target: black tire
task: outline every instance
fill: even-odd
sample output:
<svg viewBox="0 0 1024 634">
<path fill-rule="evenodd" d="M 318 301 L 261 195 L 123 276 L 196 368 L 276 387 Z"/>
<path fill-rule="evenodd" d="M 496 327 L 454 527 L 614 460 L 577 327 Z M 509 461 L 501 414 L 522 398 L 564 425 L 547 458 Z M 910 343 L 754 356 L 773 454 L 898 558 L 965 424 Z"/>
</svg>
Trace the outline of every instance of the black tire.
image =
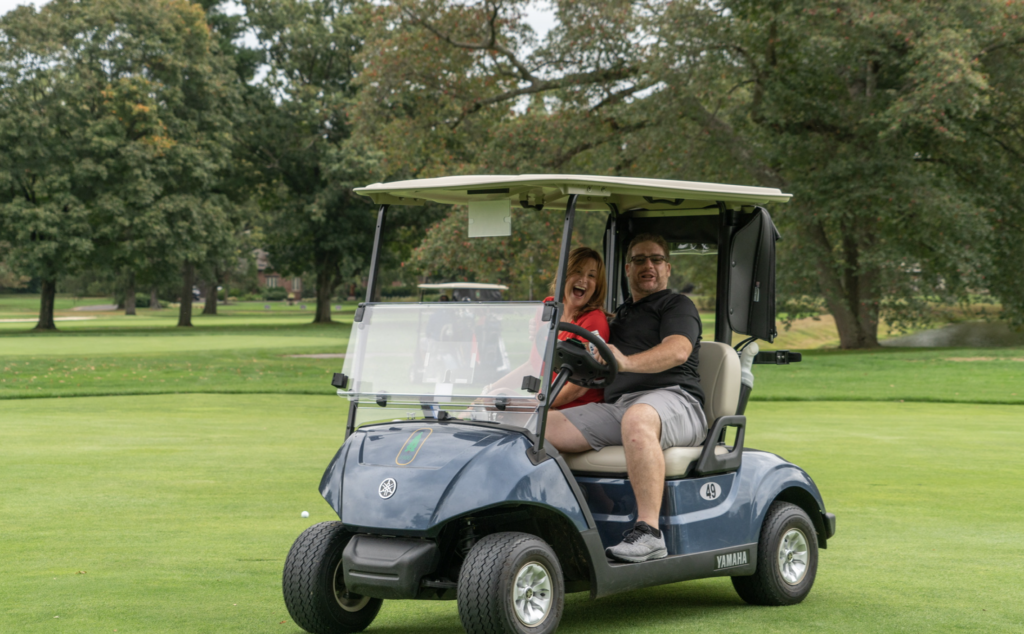
<svg viewBox="0 0 1024 634">
<path fill-rule="evenodd" d="M 349 634 L 363 631 L 373 621 L 381 607 L 382 600 L 345 592 L 341 565 L 343 551 L 352 535 L 343 529 L 342 522 L 323 522 L 306 529 L 294 543 L 286 560 L 282 581 L 284 600 L 290 615 L 296 624 L 312 634 Z"/>
<path fill-rule="evenodd" d="M 503 532 L 486 536 L 473 546 L 462 565 L 457 585 L 457 600 L 460 619 L 468 634 L 550 634 L 556 630 L 562 615 L 564 602 L 564 581 L 560 564 L 552 548 L 544 541 L 533 535 L 516 532 Z M 517 614 L 513 596 L 515 581 L 520 572 L 529 570 L 546 572 L 548 590 L 538 592 L 536 596 L 543 602 L 545 593 L 549 599 L 547 609 L 540 621 L 530 626 L 526 625 Z"/>
<path fill-rule="evenodd" d="M 763 523 L 757 549 L 757 568 L 754 575 L 731 577 L 734 588 L 742 599 L 749 604 L 769 606 L 793 605 L 801 602 L 809 593 L 815 580 L 818 557 L 817 537 L 813 524 L 805 511 L 792 503 L 777 501 L 770 506 Z M 780 549 L 783 539 L 790 534 L 789 546 L 795 541 L 799 546 L 801 535 L 803 542 L 803 556 L 798 548 L 795 554 L 796 562 L 802 558 L 806 560 L 802 575 L 788 563 L 785 572 L 780 564 Z"/>
</svg>

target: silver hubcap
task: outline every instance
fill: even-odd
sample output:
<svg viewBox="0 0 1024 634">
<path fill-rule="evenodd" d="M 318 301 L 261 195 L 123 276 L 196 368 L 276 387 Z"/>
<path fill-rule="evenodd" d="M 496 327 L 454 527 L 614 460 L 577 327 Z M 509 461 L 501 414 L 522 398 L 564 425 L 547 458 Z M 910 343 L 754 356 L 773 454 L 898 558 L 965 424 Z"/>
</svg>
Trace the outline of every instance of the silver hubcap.
<svg viewBox="0 0 1024 634">
<path fill-rule="evenodd" d="M 804 578 L 808 569 L 809 553 L 807 539 L 803 532 L 794 528 L 787 531 L 780 542 L 778 554 L 779 569 L 784 581 L 790 585 L 799 584 Z"/>
<path fill-rule="evenodd" d="M 345 587 L 341 561 L 340 560 L 334 574 L 334 596 L 339 606 L 344 610 L 350 612 L 357 612 L 367 605 L 370 600 L 370 597 L 360 595 L 348 592 Z"/>
<path fill-rule="evenodd" d="M 548 615 L 552 601 L 551 579 L 548 570 L 542 565 L 536 562 L 531 562 L 524 565 L 516 574 L 512 592 L 513 605 L 516 616 L 520 622 L 529 627 L 534 627 L 542 623 Z"/>
</svg>

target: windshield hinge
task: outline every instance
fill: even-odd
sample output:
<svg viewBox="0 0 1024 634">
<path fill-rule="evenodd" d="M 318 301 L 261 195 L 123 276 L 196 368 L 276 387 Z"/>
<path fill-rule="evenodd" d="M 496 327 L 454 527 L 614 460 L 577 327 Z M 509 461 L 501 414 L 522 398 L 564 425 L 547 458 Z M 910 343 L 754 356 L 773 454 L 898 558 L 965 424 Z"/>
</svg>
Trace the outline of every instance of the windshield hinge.
<svg viewBox="0 0 1024 634">
<path fill-rule="evenodd" d="M 556 304 L 553 302 L 549 302 L 544 304 L 542 315 L 542 321 L 546 322 L 550 322 L 554 319 L 556 308 Z"/>
<path fill-rule="evenodd" d="M 354 315 L 353 322 L 357 323 L 362 321 L 364 315 L 365 305 L 364 303 L 359 303 Z"/>
<path fill-rule="evenodd" d="M 376 404 L 381 407 L 386 407 L 387 403 L 387 394 L 381 393 L 376 396 Z"/>
<path fill-rule="evenodd" d="M 331 385 L 338 389 L 344 389 L 347 387 L 348 379 L 347 375 L 343 373 L 334 373 L 332 378 Z"/>
<path fill-rule="evenodd" d="M 541 381 L 539 378 L 528 375 L 523 377 L 521 389 L 525 390 L 530 393 L 535 393 L 539 392 L 541 385 Z"/>
</svg>

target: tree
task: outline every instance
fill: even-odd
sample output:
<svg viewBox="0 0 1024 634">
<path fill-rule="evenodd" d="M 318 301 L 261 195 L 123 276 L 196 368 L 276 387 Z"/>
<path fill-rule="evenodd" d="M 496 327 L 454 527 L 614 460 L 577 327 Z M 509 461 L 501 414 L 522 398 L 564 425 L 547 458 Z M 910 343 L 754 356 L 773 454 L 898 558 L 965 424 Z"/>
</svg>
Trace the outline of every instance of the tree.
<svg viewBox="0 0 1024 634">
<path fill-rule="evenodd" d="M 991 241 L 994 220 L 1012 226 L 1008 209 L 1019 209 L 1007 176 L 999 187 L 1006 204 L 993 213 L 982 202 L 989 193 L 956 156 L 995 151 L 994 132 L 1017 123 L 1009 78 L 1018 67 L 1005 60 L 1003 115 L 984 127 L 992 93 L 982 60 L 1020 50 L 1018 3 L 844 2 L 750 2 L 557 3 L 560 24 L 539 47 L 519 18 L 520 2 L 461 3 L 408 0 L 389 13 L 384 9 L 363 79 L 362 107 L 386 122 L 377 133 L 384 146 L 397 148 L 384 162 L 423 176 L 438 172 L 542 169 L 752 183 L 794 192 L 794 202 L 772 209 L 785 238 L 780 258 L 784 298 L 819 293 L 837 321 L 842 348 L 875 346 L 880 316 L 905 322 L 923 319 L 928 301 L 969 301 L 971 292 L 984 287 L 993 262 L 1013 256 L 1012 238 L 998 248 L 978 247 Z M 982 159 L 984 167 L 1013 164 L 1013 143 L 997 161 Z M 951 179 L 954 164 L 963 177 Z"/>
<path fill-rule="evenodd" d="M 371 202 L 354 194 L 353 189 L 374 181 L 377 152 L 361 139 L 352 137 L 348 109 L 357 89 L 352 82 L 360 70 L 354 59 L 362 45 L 364 17 L 369 4 L 360 0 L 245 0 L 246 20 L 258 37 L 269 70 L 264 81 L 267 89 L 258 106 L 265 116 L 245 140 L 257 168 L 269 184 L 261 189 L 261 205 L 266 213 L 268 246 L 275 269 L 296 276 L 308 271 L 316 275 L 316 323 L 331 322 L 330 301 L 339 285 L 367 264 L 375 223 L 375 210 Z"/>
<path fill-rule="evenodd" d="M 90 115 L 88 108 L 78 105 L 85 96 L 76 74 L 61 63 L 63 57 L 59 39 L 59 25 L 52 13 L 35 13 L 31 7 L 20 7 L 0 19 L 0 128 L 0 234 L 0 241 L 7 243 L 5 258 L 19 270 L 41 280 L 41 307 L 36 330 L 54 330 L 53 307 L 57 278 L 79 268 L 92 250 L 92 231 L 87 204 L 95 197 L 91 181 L 98 175 L 94 148 L 82 130 L 88 126 Z"/>
<path fill-rule="evenodd" d="M 80 267 L 96 246 L 100 263 L 134 272 L 138 266 L 180 265 L 186 277 L 227 230 L 224 196 L 216 191 L 217 173 L 230 155 L 230 121 L 224 116 L 225 74 L 212 50 L 203 9 L 184 0 L 97 0 L 87 3 L 55 0 L 37 12 L 24 6 L 3 18 L 2 97 L 5 106 L 0 117 L 0 134 L 6 150 L 0 164 L 0 223 L 13 257 L 44 281 L 39 328 L 52 328 L 52 302 L 57 277 Z M 191 279 L 187 279 L 188 301 L 183 301 L 179 325 L 190 325 Z"/>
</svg>

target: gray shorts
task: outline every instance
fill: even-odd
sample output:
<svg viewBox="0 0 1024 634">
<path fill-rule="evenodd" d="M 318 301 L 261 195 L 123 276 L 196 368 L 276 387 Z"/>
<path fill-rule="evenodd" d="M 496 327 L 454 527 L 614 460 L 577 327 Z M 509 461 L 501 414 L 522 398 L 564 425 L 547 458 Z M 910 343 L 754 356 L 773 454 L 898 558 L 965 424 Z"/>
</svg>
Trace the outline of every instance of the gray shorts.
<svg viewBox="0 0 1024 634">
<path fill-rule="evenodd" d="M 621 420 L 628 409 L 635 404 L 648 404 L 656 410 L 662 422 L 660 442 L 663 449 L 675 446 L 699 446 L 707 436 L 707 424 L 703 408 L 694 396 L 676 386 L 668 388 L 625 394 L 614 403 L 592 403 L 560 411 L 583 435 L 593 449 L 599 450 L 606 446 L 622 445 Z"/>
</svg>

